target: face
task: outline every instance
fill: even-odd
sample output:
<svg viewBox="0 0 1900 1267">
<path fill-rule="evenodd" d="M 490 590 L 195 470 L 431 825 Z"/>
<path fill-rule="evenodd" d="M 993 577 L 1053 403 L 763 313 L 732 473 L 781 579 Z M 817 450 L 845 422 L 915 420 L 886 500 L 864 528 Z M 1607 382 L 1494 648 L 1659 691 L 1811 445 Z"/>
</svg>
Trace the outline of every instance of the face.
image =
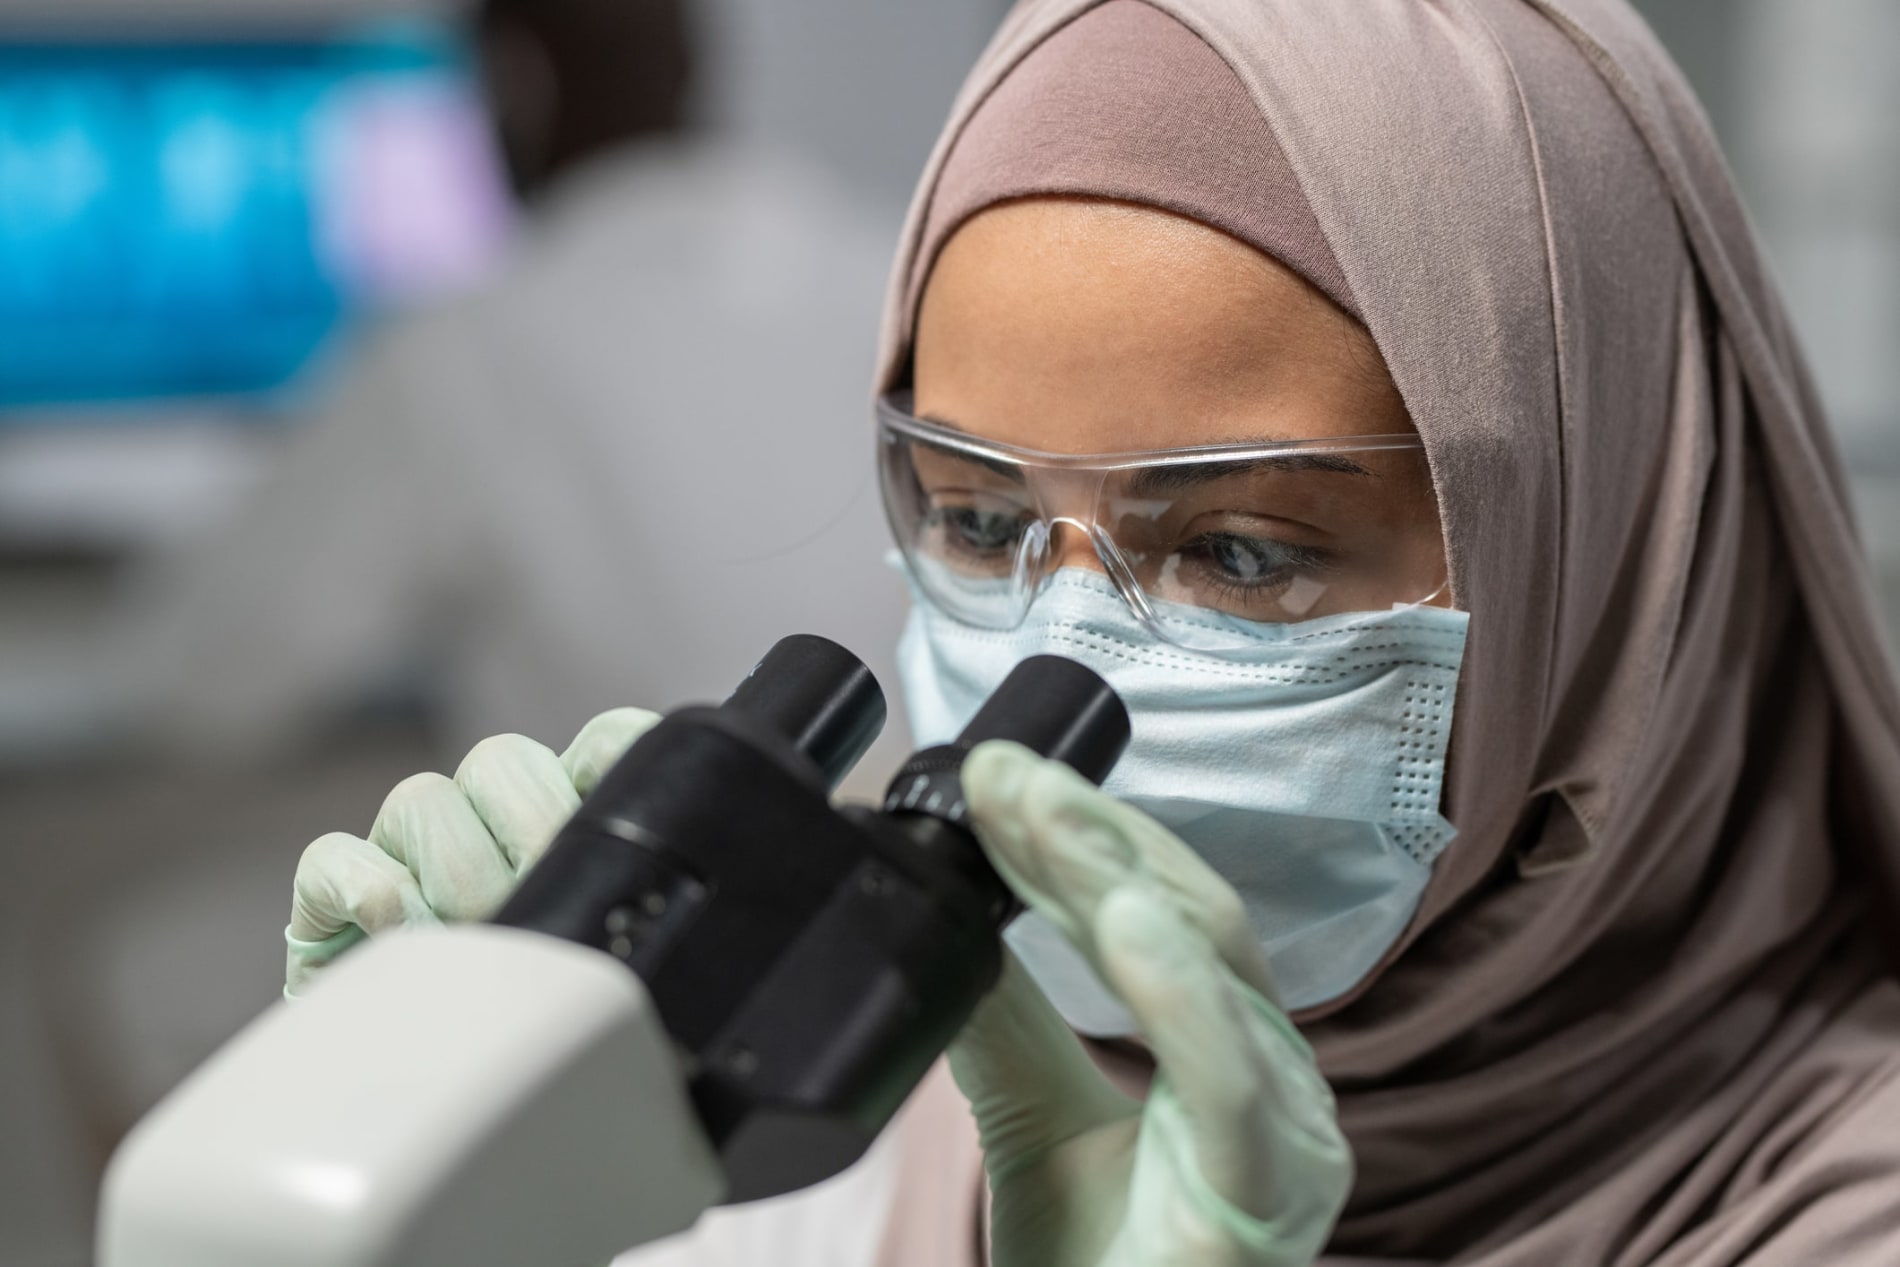
<svg viewBox="0 0 1900 1267">
<path fill-rule="evenodd" d="M 989 441 L 1052 453 L 1090 455 L 1223 444 L 1415 434 L 1399 394 L 1365 329 L 1295 273 L 1250 246 L 1191 220 L 1136 206 L 1075 199 L 1034 199 L 996 206 L 969 220 L 945 246 L 924 291 L 915 343 L 915 413 Z M 1263 621 L 1371 609 L 1443 595 L 1443 553 L 1429 473 L 1421 453 L 1409 450 L 1235 468 L 1168 490 L 1165 513 L 1146 514 L 1160 499 L 1138 496 L 1137 477 L 1113 477 L 1076 507 L 1060 507 L 1053 566 L 1103 567 L 1081 526 L 1093 519 L 1113 536 L 1149 594 Z M 985 549 L 1006 557 L 1022 492 L 994 469 L 941 455 L 918 459 L 915 470 L 946 560 L 962 571 L 982 571 Z"/>
</svg>

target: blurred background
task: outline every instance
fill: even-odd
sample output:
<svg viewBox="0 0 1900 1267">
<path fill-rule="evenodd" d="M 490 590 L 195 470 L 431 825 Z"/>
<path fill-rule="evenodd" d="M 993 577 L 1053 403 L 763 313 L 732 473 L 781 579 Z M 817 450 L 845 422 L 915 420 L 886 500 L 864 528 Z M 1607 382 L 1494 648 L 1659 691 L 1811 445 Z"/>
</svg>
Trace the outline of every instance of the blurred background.
<svg viewBox="0 0 1900 1267">
<path fill-rule="evenodd" d="M 365 830 L 388 786 L 419 768 L 449 769 L 475 737 L 516 729 L 559 748 L 595 710 L 721 697 L 777 634 L 812 629 L 859 649 L 886 680 L 904 595 L 883 560 L 864 409 L 883 281 L 909 190 L 959 80 L 1007 6 L 994 0 L 0 0 L 0 1267 L 85 1264 L 97 1171 L 128 1123 L 278 992 L 290 877 L 303 844 L 327 829 Z M 1900 77 L 1900 8 L 1890 0 L 1642 0 L 1643 9 L 1705 96 L 1832 407 L 1891 624 L 1900 622 Z M 858 781 L 870 787 L 904 744 L 899 717 Z"/>
</svg>

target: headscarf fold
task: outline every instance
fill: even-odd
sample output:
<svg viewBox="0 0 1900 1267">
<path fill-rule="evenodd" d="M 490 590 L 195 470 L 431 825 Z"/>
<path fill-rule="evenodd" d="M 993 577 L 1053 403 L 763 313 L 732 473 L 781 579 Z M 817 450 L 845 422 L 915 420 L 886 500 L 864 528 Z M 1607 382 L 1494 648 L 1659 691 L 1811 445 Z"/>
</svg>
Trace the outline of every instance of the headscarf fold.
<svg viewBox="0 0 1900 1267">
<path fill-rule="evenodd" d="M 1380 349 L 1429 452 L 1457 602 L 1473 614 L 1444 811 L 1459 829 L 1402 944 L 1354 995 L 1300 1019 L 1336 1089 L 1361 1174 L 1334 1244 L 1340 1261 L 1708 1267 L 1765 1264 L 1889 1267 L 1900 1262 L 1900 992 L 1872 934 L 1900 905 L 1900 711 L 1826 421 L 1709 129 L 1677 70 L 1622 0 L 1142 0 L 1199 38 L 1238 79 L 1285 166 L 1262 175 L 1261 206 L 1283 207 L 1289 175 L 1338 275 L 1325 281 L 1290 248 L 1201 215 L 1298 269 L 1362 320 Z M 1021 66 L 1096 0 L 1030 0 L 1014 10 L 961 93 L 913 205 L 887 308 L 881 387 L 904 373 L 919 292 L 946 228 L 976 210 L 957 153 Z M 1102 138 L 1059 132 L 1045 147 L 1095 153 Z"/>
</svg>

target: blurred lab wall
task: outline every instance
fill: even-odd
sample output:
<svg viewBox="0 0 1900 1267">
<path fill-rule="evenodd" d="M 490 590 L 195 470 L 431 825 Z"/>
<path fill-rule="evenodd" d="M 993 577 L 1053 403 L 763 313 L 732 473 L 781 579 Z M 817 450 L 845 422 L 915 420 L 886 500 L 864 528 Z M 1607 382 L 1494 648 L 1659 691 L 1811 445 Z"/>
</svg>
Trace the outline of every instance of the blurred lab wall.
<svg viewBox="0 0 1900 1267">
<path fill-rule="evenodd" d="M 709 123 L 737 134 L 785 144 L 827 165 L 889 209 L 895 225 L 958 85 L 1009 6 L 1008 0 L 706 0 L 700 9 L 712 49 L 705 109 Z"/>
<path fill-rule="evenodd" d="M 1889 0 L 1636 0 L 1696 87 L 1722 140 L 1800 334 L 1842 445 L 1855 464 L 1900 469 L 1900 255 L 1900 77 L 1892 72 L 1900 50 L 1900 7 Z"/>
<path fill-rule="evenodd" d="M 1676 58 L 1698 92 L 1718 133 L 1807 356 L 1845 460 L 1863 541 L 1892 648 L 1900 642 L 1900 77 L 1892 72 L 1900 53 L 1900 6 L 1889 0 L 1632 0 Z"/>
</svg>

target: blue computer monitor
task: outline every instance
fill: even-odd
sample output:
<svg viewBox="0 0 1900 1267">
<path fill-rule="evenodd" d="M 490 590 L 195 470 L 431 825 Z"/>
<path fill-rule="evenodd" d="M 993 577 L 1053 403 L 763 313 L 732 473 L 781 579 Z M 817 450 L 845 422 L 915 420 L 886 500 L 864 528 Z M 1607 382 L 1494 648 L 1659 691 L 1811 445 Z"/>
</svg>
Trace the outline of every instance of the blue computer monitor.
<svg viewBox="0 0 1900 1267">
<path fill-rule="evenodd" d="M 471 281 L 496 254 L 510 215 L 505 183 L 464 48 L 447 28 L 407 27 L 345 37 L 184 42 L 0 41 L 0 423 L 64 402 L 270 394 L 298 384 L 332 336 L 355 316 Z"/>
</svg>

